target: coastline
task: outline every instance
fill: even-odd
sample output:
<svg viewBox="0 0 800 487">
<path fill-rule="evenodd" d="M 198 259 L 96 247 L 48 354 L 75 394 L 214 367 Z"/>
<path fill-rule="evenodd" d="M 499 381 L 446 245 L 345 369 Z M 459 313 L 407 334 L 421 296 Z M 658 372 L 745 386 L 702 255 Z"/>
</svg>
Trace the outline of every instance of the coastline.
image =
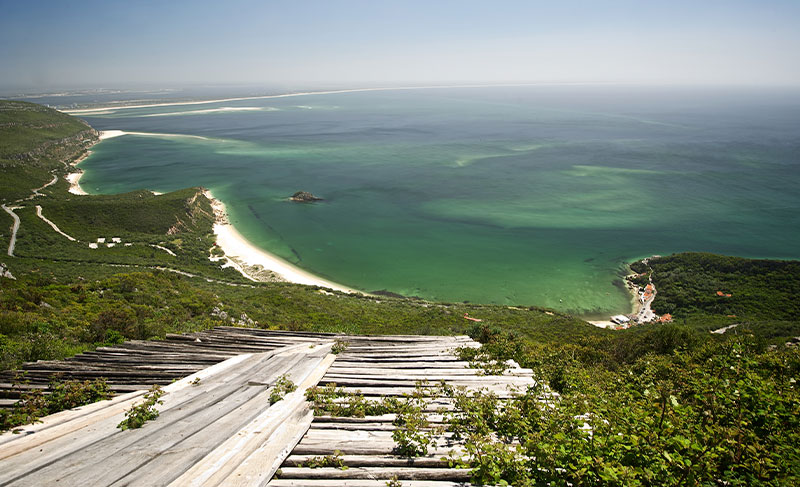
<svg viewBox="0 0 800 487">
<path fill-rule="evenodd" d="M 224 252 L 222 256 L 209 255 L 211 261 L 226 260 L 226 266 L 232 267 L 248 279 L 258 282 L 287 282 L 322 287 L 347 293 L 365 294 L 360 291 L 323 279 L 293 265 L 255 246 L 237 231 L 228 219 L 224 203 L 214 197 L 208 189 L 203 193 L 211 202 L 215 218 L 213 229 L 216 239 L 216 246 Z M 92 154 L 89 148 L 81 157 L 69 164 L 74 170 L 64 177 L 70 183 L 69 193 L 77 195 L 89 195 L 80 185 L 80 180 L 84 172 L 76 166 Z M 139 133 L 117 130 L 100 131 L 98 142 L 110 138 Z M 151 134 L 169 136 L 183 136 L 178 134 Z M 155 195 L 163 194 L 152 190 Z"/>
<path fill-rule="evenodd" d="M 671 321 L 671 315 L 667 313 L 662 317 L 654 313 L 651 306 L 657 292 L 651 278 L 649 283 L 646 287 L 642 287 L 636 284 L 632 279 L 638 275 L 634 272 L 623 277 L 625 285 L 631 296 L 631 303 L 632 313 L 623 315 L 632 320 L 625 324 L 615 323 L 612 316 L 610 320 L 586 320 L 586 322 L 600 328 L 615 329 L 627 328 L 633 325 L 656 322 L 667 322 Z M 659 254 L 641 259 L 637 259 L 636 262 L 641 261 L 647 264 L 650 259 L 659 258 Z"/>
<path fill-rule="evenodd" d="M 69 164 L 73 169 L 73 171 L 64 176 L 69 184 L 68 192 L 77 195 L 89 195 L 80 185 L 80 180 L 84 173 L 81 169 L 76 167 L 92 154 L 91 146 L 83 155 Z M 106 131 L 100 131 L 98 139 L 95 144 L 107 139 L 130 134 L 135 135 L 147 135 L 171 137 L 179 137 L 179 136 L 204 138 L 205 137 L 175 134 L 155 134 L 136 132 L 127 132 L 119 130 L 110 130 Z M 164 194 L 156 191 L 150 191 L 156 195 Z"/>
<path fill-rule="evenodd" d="M 363 292 L 323 279 L 293 265 L 276 256 L 257 247 L 240 234 L 229 221 L 224 203 L 214 197 L 210 190 L 204 190 L 204 194 L 211 202 L 215 218 L 213 229 L 216 239 L 216 246 L 223 251 L 224 255 L 215 257 L 213 254 L 209 257 L 211 261 L 226 260 L 228 266 L 232 267 L 250 280 L 262 282 L 285 282 L 322 287 L 347 293 L 365 294 Z"/>
<path fill-rule="evenodd" d="M 64 176 L 70 186 L 68 190 L 69 193 L 77 195 L 88 195 L 89 193 L 82 189 L 79 182 L 84 172 L 80 169 L 76 167 L 91 155 L 91 147 L 77 159 L 69 164 L 73 171 Z M 93 145 L 105 139 L 123 135 L 126 133 L 118 130 L 112 130 L 110 131 L 100 131 L 98 138 Z"/>
<path fill-rule="evenodd" d="M 178 106 L 212 104 L 236 101 L 282 98 L 313 95 L 342 94 L 347 93 L 393 91 L 403 91 L 433 89 L 474 88 L 503 87 L 548 86 L 586 85 L 592 83 L 573 82 L 575 83 L 510 83 L 488 84 L 466 84 L 444 85 L 414 86 L 380 87 L 298 92 L 268 95 L 235 97 L 207 100 L 154 103 L 138 105 L 126 105 L 70 109 L 60 110 L 64 113 L 75 115 L 130 109 L 159 107 L 164 106 Z"/>
<path fill-rule="evenodd" d="M 643 303 L 639 299 L 638 287 L 632 284 L 629 278 L 636 274 L 629 274 L 623 277 L 623 281 L 625 282 L 625 286 L 630 295 L 630 299 L 631 311 L 630 316 L 635 316 L 639 315 L 643 307 Z M 605 320 L 593 320 L 586 320 L 586 322 L 600 328 L 615 329 L 619 326 L 618 324 L 613 322 L 609 319 Z"/>
</svg>

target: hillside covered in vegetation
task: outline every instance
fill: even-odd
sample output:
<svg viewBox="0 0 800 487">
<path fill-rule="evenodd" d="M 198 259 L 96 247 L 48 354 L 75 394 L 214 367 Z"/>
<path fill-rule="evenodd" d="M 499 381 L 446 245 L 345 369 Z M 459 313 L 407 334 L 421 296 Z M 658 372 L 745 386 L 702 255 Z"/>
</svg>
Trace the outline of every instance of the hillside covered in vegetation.
<svg viewBox="0 0 800 487">
<path fill-rule="evenodd" d="M 286 283 L 255 283 L 207 258 L 213 242 L 213 217 L 208 201 L 196 187 L 157 196 L 145 191 L 109 196 L 79 196 L 68 193 L 64 174 L 97 135 L 81 121 L 33 104 L 0 101 L 0 200 L 21 219 L 14 256 L 7 256 L 14 221 L 8 212 L 0 212 L 0 262 L 12 277 L 0 277 L 0 368 L 14 368 L 26 361 L 63 358 L 97 346 L 127 339 L 157 339 L 170 332 L 194 331 L 230 323 L 264 328 L 365 333 L 469 334 L 485 344 L 481 351 L 462 350 L 462 357 L 490 371 L 508 358 L 533 369 L 541 384 L 561 394 L 553 403 L 539 400 L 542 390 L 530 390 L 507 402 L 489 394 L 465 396 L 451 390 L 463 414 L 458 433 L 467 437 L 468 455 L 459 461 L 472 470 L 474 482 L 531 485 L 793 485 L 800 483 L 800 350 L 785 344 L 800 333 L 800 315 L 796 299 L 800 284 L 798 262 L 764 261 L 699 254 L 680 254 L 631 265 L 634 270 L 652 277 L 658 292 L 653 305 L 658 313 L 672 313 L 676 322 L 614 331 L 597 328 L 577 318 L 541 308 L 429 302 L 382 296 L 351 295 Z M 60 234 L 37 213 L 37 204 L 43 216 L 58 226 Z M 484 321 L 475 324 L 464 319 L 464 313 Z M 56 175 L 58 181 L 34 194 Z M 709 333 L 729 326 L 725 333 Z"/>
</svg>

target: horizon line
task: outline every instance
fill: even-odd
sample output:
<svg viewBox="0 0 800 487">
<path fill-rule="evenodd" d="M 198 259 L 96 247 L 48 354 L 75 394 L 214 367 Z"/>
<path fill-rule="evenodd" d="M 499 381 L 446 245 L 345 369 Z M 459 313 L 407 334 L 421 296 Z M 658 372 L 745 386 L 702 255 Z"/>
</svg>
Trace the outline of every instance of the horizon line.
<svg viewBox="0 0 800 487">
<path fill-rule="evenodd" d="M 654 85 L 631 82 L 526 82 L 524 83 L 486 83 L 419 85 L 368 87 L 325 90 L 280 93 L 267 95 L 260 95 L 202 100 L 125 105 L 108 105 L 85 108 L 65 109 L 60 111 L 72 115 L 77 115 L 112 110 L 120 110 L 169 106 L 181 106 L 210 104 L 234 101 L 264 99 L 333 94 L 367 92 L 417 90 L 428 89 L 479 88 L 504 87 L 553 86 L 624 86 L 659 87 L 672 86 L 684 88 L 689 87 L 708 87 L 712 85 Z M 723 86 L 740 88 L 755 87 L 750 85 L 713 85 L 719 87 Z M 770 85 L 769 88 L 799 88 L 796 86 L 776 86 Z"/>
</svg>

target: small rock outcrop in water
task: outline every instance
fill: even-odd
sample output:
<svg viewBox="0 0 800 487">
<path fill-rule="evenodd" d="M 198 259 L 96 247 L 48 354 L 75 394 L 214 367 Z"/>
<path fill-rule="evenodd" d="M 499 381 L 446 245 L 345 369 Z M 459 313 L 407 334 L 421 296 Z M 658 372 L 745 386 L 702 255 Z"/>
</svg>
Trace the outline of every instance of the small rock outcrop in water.
<svg viewBox="0 0 800 487">
<path fill-rule="evenodd" d="M 299 191 L 295 193 L 290 197 L 291 201 L 308 203 L 307 202 L 321 201 L 323 199 L 316 196 L 311 193 L 303 191 Z"/>
</svg>

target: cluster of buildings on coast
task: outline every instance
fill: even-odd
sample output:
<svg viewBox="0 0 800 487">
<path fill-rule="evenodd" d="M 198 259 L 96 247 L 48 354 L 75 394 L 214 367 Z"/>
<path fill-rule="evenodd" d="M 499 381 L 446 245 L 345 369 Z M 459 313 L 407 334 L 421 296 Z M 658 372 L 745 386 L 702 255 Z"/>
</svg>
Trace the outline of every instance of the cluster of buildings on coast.
<svg viewBox="0 0 800 487">
<path fill-rule="evenodd" d="M 615 315 L 610 318 L 613 328 L 618 330 L 645 323 L 666 323 L 672 321 L 672 317 L 669 313 L 659 316 L 652 310 L 651 305 L 657 293 L 655 286 L 651 281 L 643 288 L 633 283 L 632 279 L 646 276 L 646 274 L 630 276 L 626 280 L 637 295 L 638 304 L 636 312 L 628 315 L 623 314 Z"/>
</svg>

